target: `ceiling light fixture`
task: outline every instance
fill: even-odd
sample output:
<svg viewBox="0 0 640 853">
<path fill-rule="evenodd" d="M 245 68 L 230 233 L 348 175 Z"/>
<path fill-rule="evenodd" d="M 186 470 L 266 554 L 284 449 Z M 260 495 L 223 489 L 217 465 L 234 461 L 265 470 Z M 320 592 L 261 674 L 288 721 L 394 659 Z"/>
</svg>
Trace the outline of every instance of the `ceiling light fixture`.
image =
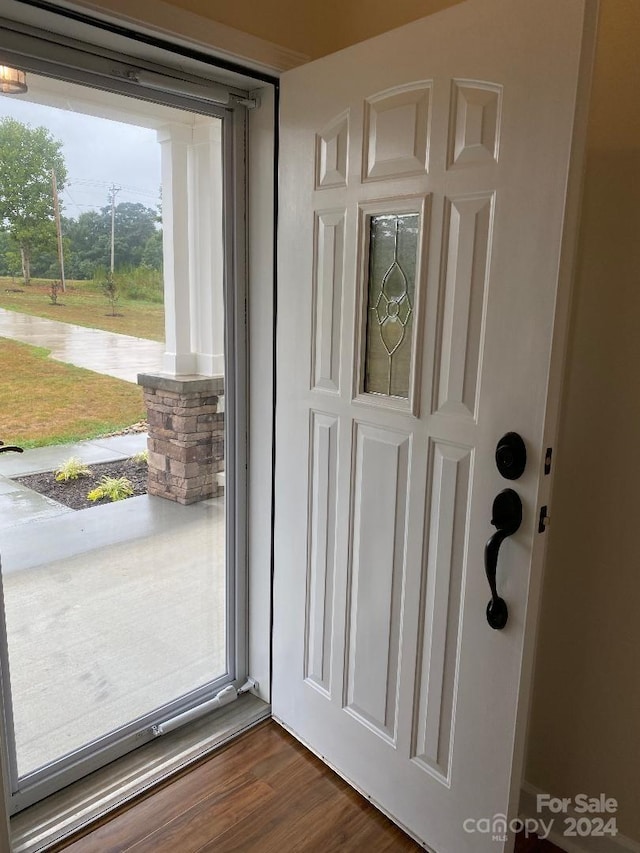
<svg viewBox="0 0 640 853">
<path fill-rule="evenodd" d="M 28 91 L 25 72 L 5 65 L 0 65 L 0 91 L 4 94 L 22 94 Z"/>
</svg>

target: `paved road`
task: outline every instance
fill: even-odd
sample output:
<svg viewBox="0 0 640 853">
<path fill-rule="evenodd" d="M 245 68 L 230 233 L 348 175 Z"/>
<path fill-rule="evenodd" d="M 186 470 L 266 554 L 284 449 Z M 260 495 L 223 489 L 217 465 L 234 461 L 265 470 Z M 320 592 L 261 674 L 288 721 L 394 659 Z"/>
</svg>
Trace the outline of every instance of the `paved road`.
<svg viewBox="0 0 640 853">
<path fill-rule="evenodd" d="M 161 369 L 164 347 L 163 343 L 96 329 L 92 329 L 6 310 L 0 308 L 0 336 L 51 350 L 51 358 L 136 384 L 138 373 L 153 373 Z"/>
</svg>

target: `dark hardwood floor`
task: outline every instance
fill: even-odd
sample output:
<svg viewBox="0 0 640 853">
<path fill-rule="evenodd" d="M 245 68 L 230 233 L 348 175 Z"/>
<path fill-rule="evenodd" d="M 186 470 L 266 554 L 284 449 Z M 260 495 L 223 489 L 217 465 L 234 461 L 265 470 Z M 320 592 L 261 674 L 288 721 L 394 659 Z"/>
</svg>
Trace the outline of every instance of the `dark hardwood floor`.
<svg viewBox="0 0 640 853">
<path fill-rule="evenodd" d="M 54 849 L 68 853 L 193 853 L 197 851 L 223 853 L 290 853 L 304 851 L 375 853 L 423 850 L 321 762 L 273 722 L 267 722 L 248 733 L 215 755 L 119 812 L 84 836 Z M 545 843 L 521 840 L 516 847 L 518 853 L 552 853 L 559 849 Z"/>
<path fill-rule="evenodd" d="M 524 837 L 519 837 L 516 842 L 514 853 L 564 853 L 561 849 L 547 840 L 541 840 L 534 838 L 525 839 Z"/>
</svg>

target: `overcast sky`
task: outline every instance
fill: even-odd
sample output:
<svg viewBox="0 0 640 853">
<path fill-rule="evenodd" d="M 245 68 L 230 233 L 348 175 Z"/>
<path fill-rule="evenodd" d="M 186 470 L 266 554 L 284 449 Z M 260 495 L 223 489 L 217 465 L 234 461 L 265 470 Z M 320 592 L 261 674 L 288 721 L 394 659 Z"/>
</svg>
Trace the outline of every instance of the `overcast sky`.
<svg viewBox="0 0 640 853">
<path fill-rule="evenodd" d="M 68 175 L 65 191 L 61 195 L 64 216 L 75 218 L 83 211 L 104 207 L 108 202 L 108 188 L 113 183 L 122 188 L 115 198 L 117 202 L 139 202 L 154 209 L 159 201 L 160 177 L 160 145 L 156 142 L 156 131 L 32 103 L 0 94 L 0 118 L 10 116 L 33 127 L 44 126 L 50 131 L 54 138 L 62 142 Z"/>
</svg>

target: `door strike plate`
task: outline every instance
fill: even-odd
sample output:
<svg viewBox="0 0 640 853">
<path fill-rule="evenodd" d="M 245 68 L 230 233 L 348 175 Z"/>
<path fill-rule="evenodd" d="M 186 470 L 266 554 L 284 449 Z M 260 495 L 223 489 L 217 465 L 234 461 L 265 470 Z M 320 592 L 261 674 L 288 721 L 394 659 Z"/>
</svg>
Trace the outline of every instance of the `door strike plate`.
<svg viewBox="0 0 640 853">
<path fill-rule="evenodd" d="M 550 522 L 550 518 L 548 514 L 548 509 L 547 504 L 541 507 L 539 516 L 538 533 L 544 533 Z"/>
</svg>

